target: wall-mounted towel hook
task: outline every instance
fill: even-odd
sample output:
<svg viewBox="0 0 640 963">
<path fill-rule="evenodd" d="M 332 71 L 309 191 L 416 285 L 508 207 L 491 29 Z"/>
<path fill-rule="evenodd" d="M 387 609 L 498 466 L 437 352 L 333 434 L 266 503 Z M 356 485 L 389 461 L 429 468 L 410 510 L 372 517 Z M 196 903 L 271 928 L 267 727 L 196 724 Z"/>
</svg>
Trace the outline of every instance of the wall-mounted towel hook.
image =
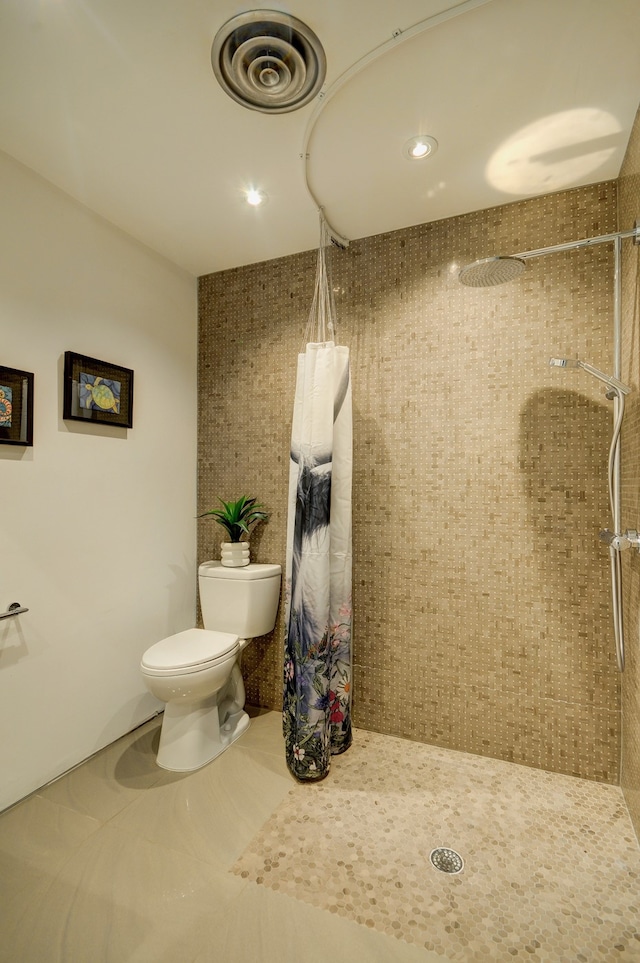
<svg viewBox="0 0 640 963">
<path fill-rule="evenodd" d="M 21 606 L 20 602 L 14 602 L 9 605 L 7 609 L 4 613 L 0 613 L 0 620 L 13 617 L 18 615 L 29 611 L 28 607 Z"/>
</svg>

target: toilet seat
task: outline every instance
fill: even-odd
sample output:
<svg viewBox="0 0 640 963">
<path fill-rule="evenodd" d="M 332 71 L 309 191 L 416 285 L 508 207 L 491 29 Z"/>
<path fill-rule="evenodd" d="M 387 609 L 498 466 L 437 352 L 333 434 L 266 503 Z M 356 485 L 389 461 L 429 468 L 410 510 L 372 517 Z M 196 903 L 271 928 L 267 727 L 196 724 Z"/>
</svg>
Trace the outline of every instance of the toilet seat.
<svg viewBox="0 0 640 963">
<path fill-rule="evenodd" d="M 232 634 L 196 628 L 187 630 L 168 637 L 156 643 L 146 650 L 141 661 L 141 670 L 147 674 L 154 676 L 163 676 L 182 675 L 202 671 L 221 662 L 234 658 L 239 648 L 238 636 Z"/>
</svg>

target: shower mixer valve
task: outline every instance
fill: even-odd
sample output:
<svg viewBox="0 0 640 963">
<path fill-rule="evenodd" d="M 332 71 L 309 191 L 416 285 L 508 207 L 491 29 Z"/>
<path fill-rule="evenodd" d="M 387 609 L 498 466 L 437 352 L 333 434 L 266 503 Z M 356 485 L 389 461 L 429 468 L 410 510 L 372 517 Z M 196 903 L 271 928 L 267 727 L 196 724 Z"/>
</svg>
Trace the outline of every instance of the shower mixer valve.
<svg viewBox="0 0 640 963">
<path fill-rule="evenodd" d="M 637 530 L 628 529 L 623 533 L 614 533 L 607 529 L 599 531 L 599 539 L 603 542 L 617 550 L 622 551 L 633 546 L 640 552 L 640 536 Z"/>
</svg>

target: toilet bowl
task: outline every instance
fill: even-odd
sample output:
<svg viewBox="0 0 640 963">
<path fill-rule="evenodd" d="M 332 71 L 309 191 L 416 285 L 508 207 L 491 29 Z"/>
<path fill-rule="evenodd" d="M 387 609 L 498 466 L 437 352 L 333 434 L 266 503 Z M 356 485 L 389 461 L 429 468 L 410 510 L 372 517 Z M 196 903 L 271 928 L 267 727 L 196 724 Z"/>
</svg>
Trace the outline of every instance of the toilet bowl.
<svg viewBox="0 0 640 963">
<path fill-rule="evenodd" d="M 280 589 L 281 569 L 279 565 L 251 564 L 242 568 L 226 568 L 216 561 L 203 563 L 199 569 L 199 587 L 204 629 L 194 628 L 175 634 L 154 644 L 143 654 L 140 666 L 143 681 L 152 694 L 166 703 L 161 732 L 157 761 L 160 767 L 174 771 L 191 771 L 206 765 L 242 735 L 249 725 L 249 717 L 244 711 L 245 693 L 240 664 L 241 654 L 251 638 L 271 631 L 275 625 Z"/>
</svg>

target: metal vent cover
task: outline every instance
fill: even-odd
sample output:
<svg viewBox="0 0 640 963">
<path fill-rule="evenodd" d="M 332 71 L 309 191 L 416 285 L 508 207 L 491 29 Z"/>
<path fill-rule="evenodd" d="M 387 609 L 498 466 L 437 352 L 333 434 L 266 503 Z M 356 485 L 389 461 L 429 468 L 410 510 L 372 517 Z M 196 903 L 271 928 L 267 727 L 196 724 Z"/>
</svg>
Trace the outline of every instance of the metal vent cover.
<svg viewBox="0 0 640 963">
<path fill-rule="evenodd" d="M 245 107 L 268 113 L 281 113 L 293 111 L 307 104 L 320 90 L 326 74 L 326 59 L 323 47 L 315 33 L 298 19 L 284 12 L 268 10 L 257 10 L 243 13 L 227 21 L 217 33 L 212 46 L 211 57 L 213 70 L 218 81 L 227 94 Z"/>
</svg>

